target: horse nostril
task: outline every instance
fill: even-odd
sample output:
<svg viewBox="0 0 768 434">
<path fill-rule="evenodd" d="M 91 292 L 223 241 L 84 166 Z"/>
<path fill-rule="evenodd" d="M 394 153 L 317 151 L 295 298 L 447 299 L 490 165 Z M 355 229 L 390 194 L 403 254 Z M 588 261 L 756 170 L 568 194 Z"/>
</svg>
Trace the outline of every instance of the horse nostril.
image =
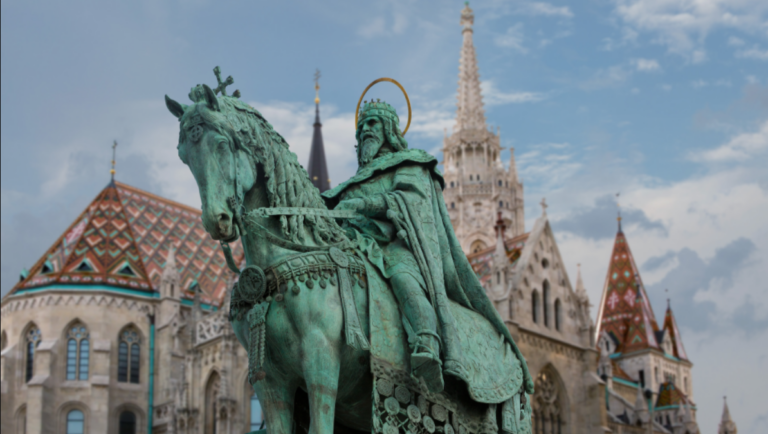
<svg viewBox="0 0 768 434">
<path fill-rule="evenodd" d="M 226 223 L 230 221 L 230 218 L 228 214 L 226 213 L 222 213 L 218 215 L 218 222 L 221 223 Z"/>
</svg>

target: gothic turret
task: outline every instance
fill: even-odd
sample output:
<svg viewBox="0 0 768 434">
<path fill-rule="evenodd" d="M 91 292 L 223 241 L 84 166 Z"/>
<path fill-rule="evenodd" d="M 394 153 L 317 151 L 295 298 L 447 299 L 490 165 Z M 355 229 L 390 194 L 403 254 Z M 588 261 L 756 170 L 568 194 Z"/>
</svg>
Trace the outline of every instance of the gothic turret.
<svg viewBox="0 0 768 434">
<path fill-rule="evenodd" d="M 315 103 L 316 104 L 314 128 L 312 141 L 307 169 L 308 175 L 314 186 L 318 188 L 321 193 L 330 189 L 330 180 L 326 162 L 322 132 L 322 125 L 320 121 L 319 110 L 319 91 L 320 87 L 318 81 L 320 77 L 319 70 L 315 75 L 315 88 L 316 92 Z"/>
<path fill-rule="evenodd" d="M 454 229 L 465 253 L 479 252 L 494 245 L 496 241 L 493 226 L 494 216 L 501 212 L 503 222 L 509 230 L 507 236 L 514 237 L 524 233 L 523 187 L 518 179 L 513 156 L 510 157 L 510 167 L 506 170 L 500 156 L 502 150 L 497 126 L 496 132 L 487 125 L 481 90 L 480 78 L 473 38 L 474 13 L 468 5 L 461 12 L 462 35 L 463 39 L 460 57 L 456 120 L 452 135 L 444 137 L 443 150 L 443 162 L 446 185 L 444 195 Z"/>
<path fill-rule="evenodd" d="M 726 397 L 724 397 L 724 402 L 723 411 L 721 419 L 718 430 L 718 434 L 737 434 L 738 430 L 736 425 L 732 419 L 730 413 L 727 402 Z"/>
</svg>

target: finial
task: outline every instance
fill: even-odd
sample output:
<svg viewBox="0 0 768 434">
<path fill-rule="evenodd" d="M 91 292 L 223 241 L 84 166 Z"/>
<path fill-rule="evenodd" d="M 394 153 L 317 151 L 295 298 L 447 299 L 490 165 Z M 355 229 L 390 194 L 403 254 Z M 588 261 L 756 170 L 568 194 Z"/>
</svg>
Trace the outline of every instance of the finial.
<svg viewBox="0 0 768 434">
<path fill-rule="evenodd" d="M 116 140 L 113 143 L 112 147 L 113 151 L 113 156 L 111 162 L 111 168 L 110 172 L 111 176 L 111 180 L 114 181 L 115 174 L 116 172 L 115 168 L 116 162 L 116 148 L 118 144 Z"/>
<path fill-rule="evenodd" d="M 315 85 L 316 94 L 315 101 L 316 104 L 319 104 L 320 101 L 319 96 L 319 90 L 320 88 L 319 83 L 319 79 L 321 76 L 319 69 L 316 69 L 316 71 L 314 75 Z"/>
<path fill-rule="evenodd" d="M 540 203 L 540 204 L 542 208 L 542 215 L 546 215 L 546 210 L 548 207 L 547 203 L 546 202 L 546 198 L 542 198 L 542 200 Z"/>
<path fill-rule="evenodd" d="M 620 195 L 620 191 L 615 195 L 616 197 L 617 213 L 618 229 L 620 233 L 622 231 L 621 224 L 622 216 L 621 218 L 620 207 L 619 199 Z"/>
<path fill-rule="evenodd" d="M 215 95 L 221 92 L 222 96 L 226 96 L 226 87 L 234 83 L 232 76 L 228 76 L 225 81 L 221 81 L 221 74 L 219 66 L 216 66 L 213 71 L 217 79 L 218 85 L 214 90 Z M 240 95 L 239 91 L 235 91 L 238 97 Z"/>
</svg>

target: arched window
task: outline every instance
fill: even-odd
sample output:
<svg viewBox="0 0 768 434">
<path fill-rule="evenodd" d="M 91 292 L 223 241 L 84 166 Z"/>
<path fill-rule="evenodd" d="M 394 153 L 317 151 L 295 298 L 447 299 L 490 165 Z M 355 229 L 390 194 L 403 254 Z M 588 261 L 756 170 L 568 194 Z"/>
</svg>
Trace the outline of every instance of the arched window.
<svg viewBox="0 0 768 434">
<path fill-rule="evenodd" d="M 502 185 L 502 180 L 498 180 L 498 186 L 501 187 Z"/>
<path fill-rule="evenodd" d="M 564 423 L 561 412 L 561 408 L 560 395 L 558 391 L 558 387 L 551 372 L 544 371 L 538 375 L 535 382 L 534 395 L 532 399 L 532 407 L 533 412 L 532 417 L 534 434 L 562 434 Z"/>
<path fill-rule="evenodd" d="M 473 175 L 470 174 L 469 179 L 471 182 L 473 179 Z"/>
<path fill-rule="evenodd" d="M 503 201 L 499 201 L 499 208 L 503 208 Z"/>
<path fill-rule="evenodd" d="M 78 323 L 71 327 L 68 332 L 67 347 L 67 355 L 66 380 L 87 380 L 89 369 L 89 345 L 88 332 L 84 325 Z"/>
<path fill-rule="evenodd" d="M 534 290 L 532 294 L 532 319 L 534 323 L 538 323 L 539 298 L 539 296 L 538 291 Z"/>
<path fill-rule="evenodd" d="M 210 376 L 207 383 L 205 391 L 205 403 L 204 434 L 216 434 L 216 427 L 218 419 L 218 399 L 220 392 L 221 377 L 215 370 Z"/>
<path fill-rule="evenodd" d="M 453 188 L 454 186 L 454 182 L 452 182 L 454 181 L 450 182 L 450 187 Z"/>
<path fill-rule="evenodd" d="M 136 416 L 133 412 L 129 411 L 123 411 L 119 417 L 119 434 L 136 434 L 137 423 L 136 422 Z"/>
<path fill-rule="evenodd" d="M 559 299 L 556 299 L 555 303 L 554 304 L 554 313 L 555 327 L 557 331 L 560 331 L 561 327 L 561 303 Z"/>
<path fill-rule="evenodd" d="M 451 209 L 454 209 L 455 207 L 455 203 L 453 202 L 451 202 Z"/>
<path fill-rule="evenodd" d="M 17 428 L 17 433 L 22 434 L 26 434 L 27 432 L 26 425 L 27 427 L 27 416 L 26 405 L 23 405 L 17 412 L 16 420 Z"/>
<path fill-rule="evenodd" d="M 84 426 L 85 420 L 83 412 L 79 410 L 72 410 L 67 414 L 66 425 L 66 434 L 84 434 Z"/>
<path fill-rule="evenodd" d="M 550 286 L 548 281 L 544 279 L 543 286 L 543 298 L 542 302 L 543 312 L 544 325 L 548 327 L 550 326 L 548 307 L 549 305 Z"/>
<path fill-rule="evenodd" d="M 477 180 L 480 181 L 480 176 L 478 173 L 477 178 Z"/>
<path fill-rule="evenodd" d="M 26 342 L 25 355 L 26 359 L 25 368 L 25 381 L 27 382 L 34 376 L 34 357 L 36 349 L 42 340 L 40 329 L 33 325 L 26 333 Z"/>
<path fill-rule="evenodd" d="M 257 396 L 255 393 L 253 393 L 250 400 L 250 431 L 256 431 L 264 428 L 265 423 L 264 419 L 261 405 Z"/>
<path fill-rule="evenodd" d="M 131 327 L 122 331 L 119 338 L 120 340 L 118 348 L 118 381 L 121 382 L 139 383 L 140 353 L 140 340 L 139 333 Z"/>
<path fill-rule="evenodd" d="M 545 269 L 547 269 L 549 266 L 549 262 L 547 258 L 543 258 L 541 262 L 542 267 Z"/>
</svg>

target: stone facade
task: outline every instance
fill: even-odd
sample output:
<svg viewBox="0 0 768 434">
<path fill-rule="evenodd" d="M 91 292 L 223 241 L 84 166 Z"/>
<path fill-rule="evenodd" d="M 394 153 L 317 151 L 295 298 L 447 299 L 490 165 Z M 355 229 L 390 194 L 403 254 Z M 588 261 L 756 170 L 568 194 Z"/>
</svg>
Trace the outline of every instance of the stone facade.
<svg viewBox="0 0 768 434">
<path fill-rule="evenodd" d="M 129 411 L 135 419 L 135 433 L 146 433 L 148 428 L 150 372 L 149 353 L 154 321 L 154 383 L 152 423 L 154 433 L 246 433 L 251 429 L 251 400 L 253 395 L 247 382 L 247 355 L 234 336 L 226 316 L 226 309 L 216 310 L 201 303 L 199 296 L 191 303 L 180 298 L 178 276 L 171 260 L 164 273 L 159 298 L 142 298 L 111 291 L 72 291 L 63 287 L 4 298 L 2 304 L 2 331 L 4 347 L 2 353 L 2 431 L 9 433 L 65 433 L 67 417 L 74 409 L 84 413 L 84 433 L 120 433 L 120 417 Z M 80 355 L 79 364 L 87 363 L 85 378 L 67 379 L 69 333 L 75 324 L 85 328 L 91 351 L 87 356 Z M 120 381 L 120 353 L 121 337 L 125 331 L 135 331 L 139 348 L 138 381 Z M 40 340 L 33 353 L 33 375 L 26 382 L 30 330 L 39 330 Z M 261 413 L 254 415 L 254 422 L 258 425 Z"/>
</svg>

